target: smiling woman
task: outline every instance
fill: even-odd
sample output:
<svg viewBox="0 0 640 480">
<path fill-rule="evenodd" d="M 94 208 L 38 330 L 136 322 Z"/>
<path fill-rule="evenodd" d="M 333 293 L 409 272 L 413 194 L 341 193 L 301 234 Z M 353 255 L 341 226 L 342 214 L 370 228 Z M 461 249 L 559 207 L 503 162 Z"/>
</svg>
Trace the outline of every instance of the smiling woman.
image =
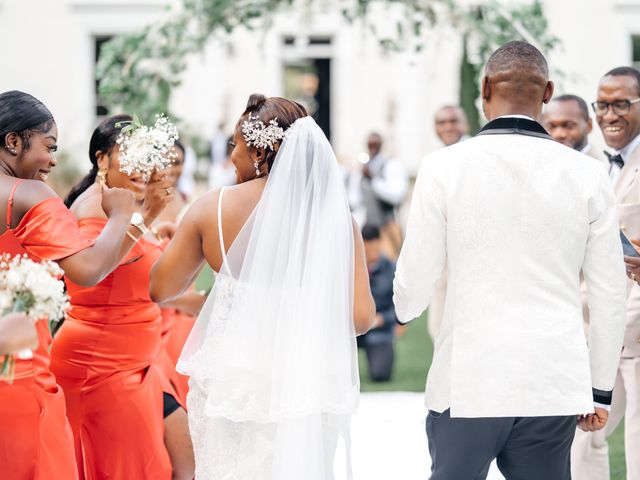
<svg viewBox="0 0 640 480">
<path fill-rule="evenodd" d="M 0 93 L 0 218 L 6 219 L 0 226 L 0 254 L 25 255 L 36 261 L 54 260 L 62 267 L 69 278 L 86 285 L 98 282 L 116 266 L 133 244 L 124 237 L 133 206 L 133 196 L 128 192 L 116 188 L 105 196 L 104 205 L 109 214 L 108 226 L 100 237 L 92 240 L 81 234 L 75 218 L 58 197 L 44 182 L 49 172 L 56 164 L 54 156 L 58 133 L 52 114 L 41 102 L 30 95 L 19 91 Z M 51 336 L 45 319 L 37 319 L 38 345 L 31 359 L 17 359 L 13 384 L 0 381 L 0 472 L 11 472 L 13 478 L 45 479 L 50 478 L 77 479 L 71 430 L 66 416 L 64 396 L 49 368 Z"/>
</svg>

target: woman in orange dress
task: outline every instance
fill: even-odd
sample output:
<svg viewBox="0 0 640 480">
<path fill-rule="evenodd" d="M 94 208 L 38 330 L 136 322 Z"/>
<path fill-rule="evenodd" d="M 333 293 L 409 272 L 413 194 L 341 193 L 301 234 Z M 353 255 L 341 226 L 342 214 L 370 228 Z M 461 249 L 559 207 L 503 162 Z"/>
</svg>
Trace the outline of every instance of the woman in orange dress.
<svg viewBox="0 0 640 480">
<path fill-rule="evenodd" d="M 131 193 L 121 189 L 105 191 L 103 205 L 109 216 L 106 228 L 98 238 L 88 238 L 80 232 L 75 218 L 62 201 L 44 182 L 49 172 L 57 163 L 54 157 L 58 133 L 56 124 L 49 110 L 31 95 L 17 91 L 0 93 L 0 216 L 4 221 L 0 226 L 0 253 L 15 255 L 25 254 L 35 261 L 54 260 L 65 270 L 65 276 L 86 286 L 97 283 L 116 267 L 133 243 L 125 238 L 134 203 Z M 31 360 L 17 359 L 12 384 L 0 380 L 0 476 L 14 480 L 76 479 L 78 475 L 74 456 L 72 434 L 67 420 L 63 393 L 49 367 L 49 348 L 52 339 L 46 321 L 42 319 L 35 323 L 39 342 Z"/>
<path fill-rule="evenodd" d="M 188 424 L 188 419 L 185 406 L 188 389 L 188 377 L 180 374 L 176 371 L 177 360 L 206 298 L 203 294 L 192 288 L 174 302 L 171 307 L 161 305 L 162 319 L 161 348 L 155 362 L 163 377 L 165 445 L 169 453 L 175 478 L 192 480 L 195 468 L 195 462 Z M 188 206 L 186 196 L 178 191 L 174 199 L 159 216 L 153 230 L 165 249 L 177 228 L 177 224 Z M 180 141 L 176 141 L 174 150 L 175 156 L 173 164 L 167 171 L 169 180 L 176 189 L 184 168 L 185 149 Z"/>
<path fill-rule="evenodd" d="M 170 479 L 172 475 L 171 461 L 163 442 L 163 375 L 153 364 L 160 348 L 161 328 L 160 308 L 149 298 L 148 283 L 150 269 L 161 253 L 160 243 L 142 234 L 129 254 L 111 274 L 95 287 L 84 287 L 72 281 L 66 281 L 72 305 L 66 320 L 57 335 L 52 350 L 52 368 L 65 392 L 68 414 L 74 436 L 80 478 L 120 480 L 139 479 Z M 110 187 L 119 186 L 133 191 L 141 204 L 142 218 L 135 222 L 143 233 L 173 198 L 172 187 L 164 174 L 155 173 L 147 184 L 139 174 L 127 175 L 119 171 L 119 147 L 116 141 L 121 131 L 121 123 L 132 119 L 128 116 L 114 116 L 103 121 L 94 132 L 90 144 L 90 159 L 98 177 Z M 84 235 L 90 238 L 100 235 L 105 227 L 106 218 L 101 206 L 101 188 L 93 182 L 85 181 L 73 190 L 67 199 Z"/>
<path fill-rule="evenodd" d="M 182 405 L 186 405 L 186 395 L 188 391 L 188 377 L 178 373 L 175 368 L 182 349 L 206 298 L 202 293 L 191 287 L 181 298 L 174 308 L 162 308 L 163 323 L 162 336 L 162 349 L 159 364 L 165 374 L 169 379 L 178 397 L 178 402 Z M 185 195 L 178 191 L 173 201 L 159 216 L 156 228 L 163 242 L 163 251 L 176 231 L 178 223 L 189 205 Z M 176 157 L 173 164 L 168 170 L 169 179 L 176 189 L 184 167 L 185 150 L 183 144 L 178 141 L 175 149 Z"/>
</svg>

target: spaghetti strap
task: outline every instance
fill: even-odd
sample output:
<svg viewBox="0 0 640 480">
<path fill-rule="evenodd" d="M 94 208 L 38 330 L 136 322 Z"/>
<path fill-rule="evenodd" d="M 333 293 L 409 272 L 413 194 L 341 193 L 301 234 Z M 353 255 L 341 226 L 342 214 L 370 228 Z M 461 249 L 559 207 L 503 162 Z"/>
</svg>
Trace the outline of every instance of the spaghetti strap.
<svg viewBox="0 0 640 480">
<path fill-rule="evenodd" d="M 14 184 L 10 193 L 7 204 L 6 221 L 6 230 L 10 230 L 11 228 L 12 211 L 12 207 L 14 203 L 14 195 L 16 190 L 18 186 L 24 179 L 18 179 Z"/>
<path fill-rule="evenodd" d="M 223 268 L 225 268 L 227 275 L 231 276 L 231 272 L 227 263 L 227 259 L 224 241 L 222 223 L 222 201 L 225 188 L 226 187 L 222 187 L 219 194 L 217 209 L 218 228 L 220 248 L 221 248 L 222 260 Z"/>
</svg>

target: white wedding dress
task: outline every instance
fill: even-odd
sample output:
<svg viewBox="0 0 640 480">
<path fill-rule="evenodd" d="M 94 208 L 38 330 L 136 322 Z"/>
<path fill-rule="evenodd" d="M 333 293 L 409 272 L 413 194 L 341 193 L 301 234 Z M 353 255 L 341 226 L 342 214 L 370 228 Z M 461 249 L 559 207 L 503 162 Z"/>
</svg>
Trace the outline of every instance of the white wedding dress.
<svg viewBox="0 0 640 480">
<path fill-rule="evenodd" d="M 304 117 L 291 126 L 277 156 L 261 200 L 227 253 L 222 251 L 224 262 L 213 289 L 188 339 L 178 364 L 178 371 L 191 376 L 188 399 L 189 421 L 196 459 L 196 479 L 201 480 L 330 480 L 337 474 L 342 478 L 351 478 L 349 447 L 350 416 L 357 406 L 359 391 L 355 337 L 352 319 L 354 254 L 352 222 L 338 164 L 326 138 L 312 118 Z M 218 218 L 220 242 L 223 246 L 221 208 L 225 189 L 219 195 Z M 338 447 L 345 450 L 336 455 Z"/>
</svg>

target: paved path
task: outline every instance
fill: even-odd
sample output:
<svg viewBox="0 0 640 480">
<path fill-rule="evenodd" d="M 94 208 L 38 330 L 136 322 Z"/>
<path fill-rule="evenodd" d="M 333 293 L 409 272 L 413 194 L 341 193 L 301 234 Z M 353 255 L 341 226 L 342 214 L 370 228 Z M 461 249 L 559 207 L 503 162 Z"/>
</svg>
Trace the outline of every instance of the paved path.
<svg viewBox="0 0 640 480">
<path fill-rule="evenodd" d="M 359 410 L 352 420 L 352 453 L 354 480 L 427 480 L 430 470 L 430 461 L 424 425 L 426 412 L 423 401 L 424 397 L 422 393 L 396 392 L 362 393 Z M 494 464 L 489 473 L 488 480 L 504 480 Z"/>
</svg>

